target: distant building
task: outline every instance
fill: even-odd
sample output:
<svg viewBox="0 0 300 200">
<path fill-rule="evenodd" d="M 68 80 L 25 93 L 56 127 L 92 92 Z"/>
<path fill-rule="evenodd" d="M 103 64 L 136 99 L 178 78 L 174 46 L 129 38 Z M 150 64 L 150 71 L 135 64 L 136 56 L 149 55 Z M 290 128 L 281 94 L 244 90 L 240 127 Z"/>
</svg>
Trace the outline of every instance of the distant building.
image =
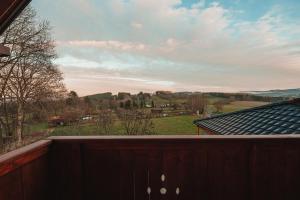
<svg viewBox="0 0 300 200">
<path fill-rule="evenodd" d="M 300 98 L 289 101 L 286 101 L 278 103 L 270 104 L 258 107 L 225 114 L 223 114 L 212 117 L 196 120 L 195 119 L 194 123 L 198 128 L 203 129 L 207 132 L 211 134 L 220 135 L 259 135 L 282 134 L 300 134 Z"/>
</svg>

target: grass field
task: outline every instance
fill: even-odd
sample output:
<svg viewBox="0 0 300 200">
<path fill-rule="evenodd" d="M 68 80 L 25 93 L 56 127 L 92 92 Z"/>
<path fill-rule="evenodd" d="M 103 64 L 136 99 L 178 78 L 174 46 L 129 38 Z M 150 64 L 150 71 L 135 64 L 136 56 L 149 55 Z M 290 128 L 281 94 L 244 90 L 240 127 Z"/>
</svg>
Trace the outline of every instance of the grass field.
<svg viewBox="0 0 300 200">
<path fill-rule="evenodd" d="M 268 104 L 268 102 L 251 101 L 234 101 L 229 104 L 224 106 L 223 112 L 225 113 L 232 112 L 244 109 L 260 106 Z"/>
<path fill-rule="evenodd" d="M 48 129 L 48 125 L 45 121 L 45 123 L 37 123 L 26 126 L 25 127 L 24 135 L 27 136 L 25 135 L 30 135 L 31 133 L 44 132 Z"/>
<path fill-rule="evenodd" d="M 175 116 L 177 117 L 173 117 L 157 118 L 153 119 L 154 124 L 155 128 L 155 133 L 159 135 L 190 135 L 197 134 L 197 128 L 193 124 L 193 120 L 197 119 L 197 117 L 195 116 Z M 86 125 L 72 126 L 68 126 L 55 128 L 55 129 L 52 133 L 52 135 L 70 135 L 74 136 L 81 135 L 104 135 L 101 132 L 95 125 L 91 124 L 84 124 Z M 120 121 L 117 121 L 114 126 L 112 131 L 112 135 L 124 135 L 124 131 Z"/>
<path fill-rule="evenodd" d="M 189 115 L 187 116 L 179 116 L 162 118 L 158 118 L 154 119 L 154 123 L 156 128 L 156 132 L 161 135 L 190 135 L 197 134 L 197 129 L 193 122 L 198 117 Z"/>
<path fill-rule="evenodd" d="M 186 115 L 181 116 L 170 117 L 158 118 L 154 118 L 153 120 L 155 127 L 155 133 L 159 135 L 190 135 L 197 134 L 197 129 L 194 125 L 193 122 L 198 116 Z M 81 135 L 104 135 L 97 127 L 95 124 L 82 124 L 77 126 L 72 126 L 58 127 L 53 129 L 52 135 L 70 135 L 74 136 Z M 263 105 L 267 104 L 266 102 L 248 101 L 236 101 L 224 106 L 223 113 L 226 113 Z M 124 135 L 125 132 L 120 121 L 116 121 L 112 130 L 112 135 Z M 47 130 L 47 123 L 33 125 L 30 129 L 31 132 L 37 132 Z M 204 132 L 200 132 L 200 134 L 204 134 Z"/>
</svg>

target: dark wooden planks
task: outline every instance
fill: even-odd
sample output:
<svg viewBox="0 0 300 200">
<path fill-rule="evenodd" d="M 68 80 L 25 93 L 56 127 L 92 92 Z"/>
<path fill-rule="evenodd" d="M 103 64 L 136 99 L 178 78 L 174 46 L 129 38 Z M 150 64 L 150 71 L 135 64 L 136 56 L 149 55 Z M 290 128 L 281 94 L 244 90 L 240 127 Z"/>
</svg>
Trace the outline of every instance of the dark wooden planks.
<svg viewBox="0 0 300 200">
<path fill-rule="evenodd" d="M 284 180 L 285 186 L 284 184 L 285 192 L 285 199 L 293 200 L 300 199 L 300 194 L 299 190 L 300 184 L 299 182 L 300 178 L 300 143 L 295 141 L 286 145 L 289 147 L 285 149 L 285 170 L 284 175 L 285 175 Z"/>
<path fill-rule="evenodd" d="M 73 143 L 65 144 L 59 142 L 52 146 L 50 158 L 50 173 L 51 179 L 50 183 L 51 187 L 51 199 L 60 200 L 66 200 L 70 199 L 74 200 L 78 200 L 82 199 L 83 188 L 84 188 L 82 177 L 82 166 L 81 151 L 81 147 L 79 143 Z"/>
<path fill-rule="evenodd" d="M 12 171 L 12 172 L 0 177 L 0 199 L 3 200 L 23 200 L 23 191 L 22 187 L 21 174 L 20 169 L 16 169 L 18 170 Z"/>
<path fill-rule="evenodd" d="M 253 183 L 252 188 L 253 199 L 294 199 L 299 199 L 300 195 L 300 189 L 299 191 L 300 181 L 300 175 L 299 171 L 300 165 L 300 145 L 299 141 L 277 141 L 272 143 L 266 142 L 259 142 L 254 145 L 255 150 L 253 156 L 255 160 L 252 164 L 252 170 L 253 172 L 252 176 L 254 179 Z"/>
<path fill-rule="evenodd" d="M 48 178 L 49 172 L 48 168 L 49 164 L 48 154 L 51 141 L 39 141 L 39 142 L 32 144 L 9 153 L 2 156 L 0 156 L 0 199 L 7 200 L 37 200 L 41 199 L 48 200 L 48 186 L 49 180 Z"/>
<path fill-rule="evenodd" d="M 61 172 L 57 182 L 58 186 L 63 188 L 64 178 L 69 177 L 70 168 L 65 166 L 66 158 L 73 156 L 72 164 L 82 166 L 72 173 L 74 177 L 81 177 L 83 185 L 79 186 L 71 181 L 66 183 L 71 184 L 65 192 L 82 193 L 75 199 L 86 199 L 95 198 L 128 200 L 137 199 L 180 199 L 184 200 L 205 199 L 297 199 L 300 194 L 298 188 L 300 184 L 300 138 L 288 137 L 271 138 L 267 137 L 260 138 L 250 137 L 242 138 L 236 137 L 224 138 L 206 137 L 202 138 L 184 137 L 177 138 L 155 137 L 135 137 L 131 138 L 125 137 L 107 137 L 103 139 L 90 137 L 86 139 L 82 138 L 54 138 L 54 146 L 61 146 L 59 153 L 64 156 L 60 159 L 53 159 Z M 159 192 L 164 187 L 168 192 L 164 195 Z M 74 145 L 81 150 L 70 151 Z M 147 187 L 151 188 L 150 197 L 147 192 Z M 165 175 L 165 181 L 161 181 L 161 175 Z M 177 186 L 180 192 L 178 196 L 176 193 Z"/>
<path fill-rule="evenodd" d="M 120 172 L 121 168 L 120 157 L 119 152 L 115 150 L 99 150 L 101 151 L 86 150 L 85 156 L 84 171 L 84 181 L 85 186 L 84 187 L 85 191 L 84 195 L 84 199 L 91 199 L 95 198 L 104 199 L 120 199 Z M 129 184 L 131 180 L 129 178 L 128 183 Z"/>
<path fill-rule="evenodd" d="M 132 200 L 137 199 L 169 199 L 192 200 L 205 199 L 209 200 L 220 199 L 284 199 L 291 200 L 300 198 L 299 188 L 300 184 L 300 138 L 295 137 L 275 138 L 257 138 L 253 137 L 243 138 L 193 138 L 165 138 L 161 137 L 151 138 L 117 138 L 95 139 L 91 138 L 69 139 L 65 137 L 61 140 L 57 138 L 53 139 L 49 156 L 49 143 L 40 146 L 43 142 L 30 148 L 0 157 L 2 174 L 0 178 L 0 199 L 39 199 L 68 200 L 75 199 L 79 200 L 90 199 Z M 163 187 L 168 191 L 164 195 L 160 192 Z M 148 187 L 152 189 L 149 196 L 147 192 Z M 161 175 L 165 175 L 165 181 L 161 180 Z M 176 194 L 177 186 L 180 193 Z M 13 193 L 9 188 L 15 188 Z M 51 195 L 47 195 L 50 190 Z"/>
<path fill-rule="evenodd" d="M 35 200 L 48 199 L 49 195 L 49 175 L 48 171 L 49 167 L 49 156 L 46 154 L 28 164 L 24 165 L 21 169 L 22 176 L 23 192 L 24 200 Z"/>
<path fill-rule="evenodd" d="M 42 140 L 37 142 L 21 148 L 16 150 L 0 156 L 0 177 L 18 168 L 23 166 L 28 163 L 38 158 L 43 155 L 48 153 L 51 142 L 50 140 Z"/>
</svg>

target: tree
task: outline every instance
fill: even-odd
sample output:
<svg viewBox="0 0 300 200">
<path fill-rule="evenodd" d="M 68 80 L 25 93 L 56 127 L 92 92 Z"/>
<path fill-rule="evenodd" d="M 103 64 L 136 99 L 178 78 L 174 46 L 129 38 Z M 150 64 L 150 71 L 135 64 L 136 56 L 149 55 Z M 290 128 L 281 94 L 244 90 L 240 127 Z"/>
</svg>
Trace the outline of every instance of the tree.
<svg viewBox="0 0 300 200">
<path fill-rule="evenodd" d="M 125 103 L 125 109 L 131 109 L 131 100 L 126 100 Z"/>
<path fill-rule="evenodd" d="M 223 109 L 225 102 L 223 101 L 217 101 L 213 104 L 217 111 L 217 112 L 221 112 Z"/>
<path fill-rule="evenodd" d="M 85 96 L 83 101 L 84 101 L 85 114 L 92 114 L 93 110 L 93 104 L 91 99 L 89 98 L 91 97 Z"/>
<path fill-rule="evenodd" d="M 126 136 L 127 135 L 150 135 L 155 133 L 154 128 L 155 130 L 154 124 L 152 120 L 152 116 L 151 113 L 148 113 L 144 111 L 134 110 L 122 110 L 119 114 L 119 118 L 121 119 L 123 128 L 124 128 Z"/>
<path fill-rule="evenodd" d="M 25 121 L 27 113 L 28 105 L 33 102 L 37 102 L 43 99 L 55 99 L 57 94 L 64 91 L 64 86 L 62 83 L 62 74 L 52 62 L 54 58 L 56 58 L 55 46 L 50 33 L 51 29 L 49 23 L 46 21 L 37 21 L 36 13 L 31 7 L 27 7 L 15 21 L 6 31 L 1 38 L 1 43 L 10 47 L 12 55 L 8 58 L 1 60 L 0 71 L 1 80 L 0 82 L 1 88 L 0 95 L 2 104 L 12 103 L 16 104 L 16 109 L 14 114 L 15 126 L 15 135 L 18 145 L 20 145 L 22 141 Z"/>
<path fill-rule="evenodd" d="M 117 109 L 118 105 L 118 104 L 117 100 L 113 99 L 110 99 L 109 102 L 109 108 L 114 110 Z"/>
<path fill-rule="evenodd" d="M 132 106 L 134 109 L 138 109 L 138 105 L 136 101 L 137 100 L 133 100 L 133 102 Z"/>
<path fill-rule="evenodd" d="M 144 101 L 142 99 L 140 102 L 140 107 L 141 109 L 144 108 Z"/>
<path fill-rule="evenodd" d="M 67 105 L 72 107 L 76 107 L 78 106 L 80 101 L 78 96 L 76 92 L 74 91 L 70 91 L 68 95 L 68 99 L 67 97 L 66 102 Z"/>
<path fill-rule="evenodd" d="M 191 95 L 188 99 L 187 104 L 190 110 L 195 113 L 204 114 L 206 112 L 207 108 L 208 102 L 207 98 L 204 95 L 198 94 L 194 95 Z"/>
<path fill-rule="evenodd" d="M 97 121 L 97 125 L 101 130 L 102 131 L 107 135 L 111 134 L 111 131 L 114 124 L 114 121 L 113 116 L 111 110 L 103 110 L 99 113 L 99 117 Z"/>
<path fill-rule="evenodd" d="M 84 99 L 84 103 L 89 106 L 92 106 L 92 102 L 89 96 L 85 96 Z"/>
</svg>

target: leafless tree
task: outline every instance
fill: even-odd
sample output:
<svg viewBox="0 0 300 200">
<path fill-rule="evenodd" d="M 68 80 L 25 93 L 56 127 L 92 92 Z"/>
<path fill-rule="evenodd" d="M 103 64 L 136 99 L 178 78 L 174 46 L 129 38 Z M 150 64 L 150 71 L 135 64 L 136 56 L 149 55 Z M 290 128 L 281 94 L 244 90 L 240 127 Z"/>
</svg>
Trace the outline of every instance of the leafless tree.
<svg viewBox="0 0 300 200">
<path fill-rule="evenodd" d="M 188 99 L 187 104 L 190 110 L 195 113 L 204 114 L 206 112 L 208 104 L 208 100 L 207 99 L 204 95 L 198 94 L 196 95 L 191 95 Z"/>
<path fill-rule="evenodd" d="M 98 128 L 102 131 L 101 132 L 107 135 L 111 134 L 112 129 L 114 125 L 115 120 L 114 119 L 113 114 L 111 110 L 101 110 L 98 116 L 97 123 Z"/>
<path fill-rule="evenodd" d="M 134 110 L 122 110 L 119 115 L 120 118 L 122 122 L 122 126 L 124 127 L 126 136 L 127 135 L 148 135 L 155 134 L 155 130 L 154 123 L 153 124 L 151 113 L 147 113 L 146 111 Z"/>
<path fill-rule="evenodd" d="M 221 101 L 217 101 L 213 104 L 217 111 L 217 112 L 221 112 L 223 110 L 225 103 L 226 102 L 219 100 Z"/>
<path fill-rule="evenodd" d="M 62 77 L 61 73 L 52 61 L 56 56 L 54 43 L 50 36 L 51 29 L 49 23 L 45 21 L 40 22 L 36 20 L 36 13 L 31 7 L 27 7 L 22 13 L 1 37 L 1 43 L 11 48 L 11 56 L 8 58 L 1 59 L 0 64 L 0 98 L 2 104 L 7 104 L 7 99 L 16 104 L 15 117 L 15 136 L 19 145 L 21 144 L 23 136 L 24 124 L 26 116 L 26 111 L 28 104 L 43 99 L 55 99 L 57 94 L 58 93 L 64 91 L 64 87 L 62 83 Z"/>
</svg>

